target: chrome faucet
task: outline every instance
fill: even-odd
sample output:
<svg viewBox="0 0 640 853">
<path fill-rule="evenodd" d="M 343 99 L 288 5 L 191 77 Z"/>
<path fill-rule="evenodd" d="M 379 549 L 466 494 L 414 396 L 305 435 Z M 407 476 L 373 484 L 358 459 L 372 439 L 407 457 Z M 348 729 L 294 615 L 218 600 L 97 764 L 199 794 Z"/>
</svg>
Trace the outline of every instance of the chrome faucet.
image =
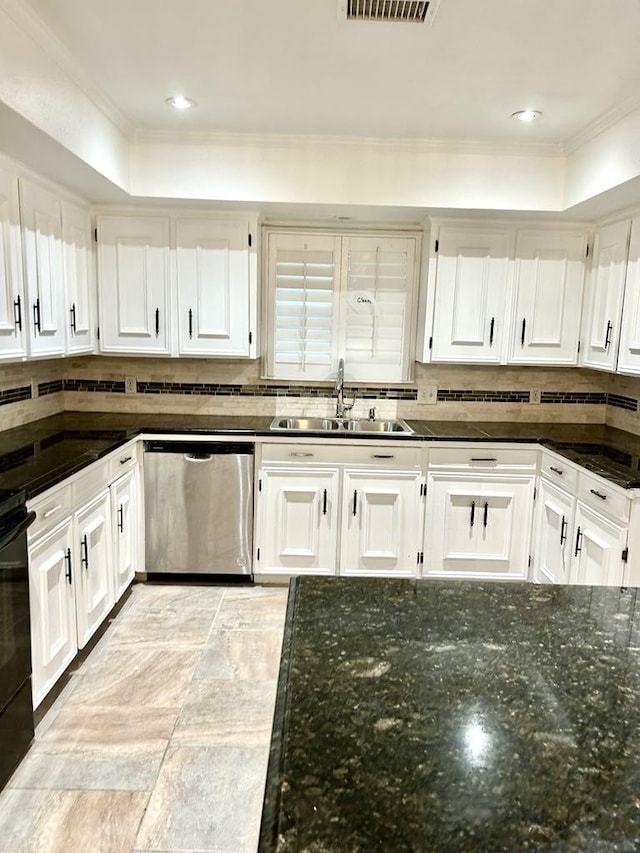
<svg viewBox="0 0 640 853">
<path fill-rule="evenodd" d="M 347 412 L 351 410 L 355 402 L 355 393 L 351 403 L 346 403 L 344 397 L 344 358 L 339 359 L 337 378 L 334 391 L 335 391 L 337 397 L 336 410 L 336 418 L 340 419 L 344 419 Z"/>
</svg>

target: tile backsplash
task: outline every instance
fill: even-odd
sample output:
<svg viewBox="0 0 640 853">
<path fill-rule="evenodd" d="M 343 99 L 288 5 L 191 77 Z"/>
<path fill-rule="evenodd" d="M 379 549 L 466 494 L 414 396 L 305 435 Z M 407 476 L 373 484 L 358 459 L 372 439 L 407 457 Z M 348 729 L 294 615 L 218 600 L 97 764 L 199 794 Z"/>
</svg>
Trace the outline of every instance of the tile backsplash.
<svg viewBox="0 0 640 853">
<path fill-rule="evenodd" d="M 313 414 L 330 415 L 336 410 L 332 383 L 300 383 L 261 379 L 261 361 L 197 359 L 123 358 L 91 356 L 0 366 L 0 428 L 9 428 L 65 409 L 88 411 L 166 412 L 202 414 L 225 413 L 242 415 Z M 347 399 L 356 396 L 352 416 L 366 416 L 373 406 L 378 416 L 425 420 L 603 422 L 640 434 L 640 379 L 585 369 L 465 365 L 424 365 L 415 363 L 414 382 L 398 385 L 344 386 Z M 125 393 L 125 377 L 133 379 L 135 393 Z"/>
</svg>

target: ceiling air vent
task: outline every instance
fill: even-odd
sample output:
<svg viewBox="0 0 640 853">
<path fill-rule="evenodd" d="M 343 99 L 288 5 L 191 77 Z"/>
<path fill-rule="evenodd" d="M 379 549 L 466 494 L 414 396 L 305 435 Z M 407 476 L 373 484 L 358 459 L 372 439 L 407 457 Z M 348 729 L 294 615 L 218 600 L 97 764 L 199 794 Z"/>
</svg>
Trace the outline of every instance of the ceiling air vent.
<svg viewBox="0 0 640 853">
<path fill-rule="evenodd" d="M 346 20 L 396 22 L 431 23 L 437 4 L 437 0 L 346 0 Z"/>
</svg>

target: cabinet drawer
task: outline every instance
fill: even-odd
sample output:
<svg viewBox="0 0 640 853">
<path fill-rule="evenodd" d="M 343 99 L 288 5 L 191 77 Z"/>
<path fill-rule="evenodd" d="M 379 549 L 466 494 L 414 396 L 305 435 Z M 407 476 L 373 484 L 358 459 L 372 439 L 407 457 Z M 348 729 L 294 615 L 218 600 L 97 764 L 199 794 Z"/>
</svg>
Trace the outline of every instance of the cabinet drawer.
<svg viewBox="0 0 640 853">
<path fill-rule="evenodd" d="M 580 471 L 578 479 L 578 489 L 577 493 L 578 499 L 589 506 L 622 522 L 628 522 L 630 514 L 630 499 L 626 493 L 601 478 Z"/>
<path fill-rule="evenodd" d="M 109 481 L 116 479 L 122 474 L 135 467 L 138 461 L 139 441 L 135 440 L 120 448 L 115 452 L 109 455 L 108 459 L 109 465 Z"/>
<path fill-rule="evenodd" d="M 429 469 L 444 468 L 455 470 L 499 471 L 503 470 L 526 471 L 535 471 L 538 451 L 534 449 L 496 447 L 491 445 L 470 445 L 463 447 L 435 447 L 429 450 Z"/>
<path fill-rule="evenodd" d="M 371 445 L 355 444 L 350 446 L 331 444 L 324 445 L 304 444 L 270 444 L 266 443 L 262 445 L 262 460 L 266 462 L 276 462 L 300 465 L 306 463 L 323 463 L 337 465 L 401 468 L 421 468 L 422 452 L 421 448 L 400 447 L 390 442 L 389 445 Z"/>
<path fill-rule="evenodd" d="M 27 508 L 36 512 L 36 519 L 28 529 L 28 540 L 32 542 L 49 532 L 65 518 L 71 514 L 72 504 L 71 487 L 67 485 L 51 489 L 27 504 Z"/>
<path fill-rule="evenodd" d="M 74 509 L 85 503 L 96 495 L 105 488 L 109 481 L 109 460 L 103 459 L 91 465 L 78 477 L 72 483 L 72 501 Z"/>
<path fill-rule="evenodd" d="M 578 469 L 561 457 L 557 457 L 546 452 L 542 453 L 541 472 L 548 480 L 572 493 L 576 492 L 578 480 Z"/>
</svg>

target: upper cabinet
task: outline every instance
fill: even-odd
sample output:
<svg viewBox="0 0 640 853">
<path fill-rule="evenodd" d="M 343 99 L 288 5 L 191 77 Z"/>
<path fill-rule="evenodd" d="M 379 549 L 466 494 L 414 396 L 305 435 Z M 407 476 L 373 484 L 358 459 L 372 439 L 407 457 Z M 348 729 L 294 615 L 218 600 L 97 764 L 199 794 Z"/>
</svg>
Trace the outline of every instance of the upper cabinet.
<svg viewBox="0 0 640 853">
<path fill-rule="evenodd" d="M 99 311 L 100 317 L 100 350 L 105 353 L 245 357 L 256 357 L 257 280 L 249 219 L 230 220 L 213 217 L 185 217 L 173 219 L 168 216 L 104 215 L 97 218 Z"/>
<path fill-rule="evenodd" d="M 438 362 L 478 362 L 499 364 L 502 359 L 501 350 L 504 337 L 504 307 L 507 294 L 511 249 L 510 236 L 506 231 L 477 228 L 441 227 L 436 249 L 435 302 L 433 323 L 432 360 Z"/>
<path fill-rule="evenodd" d="M 20 179 L 20 202 L 23 238 L 24 268 L 28 306 L 26 311 L 30 332 L 29 355 L 47 357 L 64 355 L 66 343 L 64 286 L 62 242 L 62 228 L 59 198 L 51 191 L 31 182 Z"/>
<path fill-rule="evenodd" d="M 268 308 L 266 312 L 267 374 L 275 378 L 328 380 L 335 376 L 339 358 L 345 359 L 345 378 L 349 381 L 401 382 L 409 378 L 415 315 L 414 305 L 419 247 L 417 235 L 355 235 L 285 231 L 267 232 L 266 276 Z"/>
<path fill-rule="evenodd" d="M 613 371 L 616 367 L 627 263 L 630 227 L 629 220 L 602 227 L 597 233 L 594 246 L 593 265 L 588 281 L 584 304 L 582 366 Z"/>
<path fill-rule="evenodd" d="M 445 362 L 500 364 L 510 363 L 554 365 L 576 365 L 578 355 L 580 310 L 582 302 L 587 239 L 584 231 L 559 228 L 522 229 L 467 223 L 461 226 L 449 224 L 436 227 L 428 270 L 427 296 L 423 301 L 426 318 L 423 341 L 418 341 L 418 359 Z"/>
<path fill-rule="evenodd" d="M 100 330 L 100 350 L 107 353 L 148 354 L 170 354 L 170 346 L 168 321 L 170 300 L 169 240 L 170 224 L 167 217 L 154 217 L 102 216 L 97 219 L 98 247 L 98 283 Z"/>
<path fill-rule="evenodd" d="M 628 260 L 622 317 L 618 363 L 618 373 L 640 374 L 640 219 L 636 218 L 632 222 L 628 256 Z"/>
<path fill-rule="evenodd" d="M 514 310 L 508 357 L 509 363 L 567 365 L 577 364 L 579 333 L 587 241 L 585 233 L 541 230 L 518 231 L 515 256 Z"/>
<path fill-rule="evenodd" d="M 90 218 L 88 209 L 64 200 L 61 205 L 62 223 L 63 266 L 65 289 L 67 333 L 67 353 L 72 354 L 90 353 L 94 351 L 95 345 L 94 279 L 93 274 Z"/>
<path fill-rule="evenodd" d="M 0 164 L 0 359 L 20 359 L 26 355 L 26 330 L 25 303 L 22 273 L 18 186 L 17 175 Z"/>
</svg>

